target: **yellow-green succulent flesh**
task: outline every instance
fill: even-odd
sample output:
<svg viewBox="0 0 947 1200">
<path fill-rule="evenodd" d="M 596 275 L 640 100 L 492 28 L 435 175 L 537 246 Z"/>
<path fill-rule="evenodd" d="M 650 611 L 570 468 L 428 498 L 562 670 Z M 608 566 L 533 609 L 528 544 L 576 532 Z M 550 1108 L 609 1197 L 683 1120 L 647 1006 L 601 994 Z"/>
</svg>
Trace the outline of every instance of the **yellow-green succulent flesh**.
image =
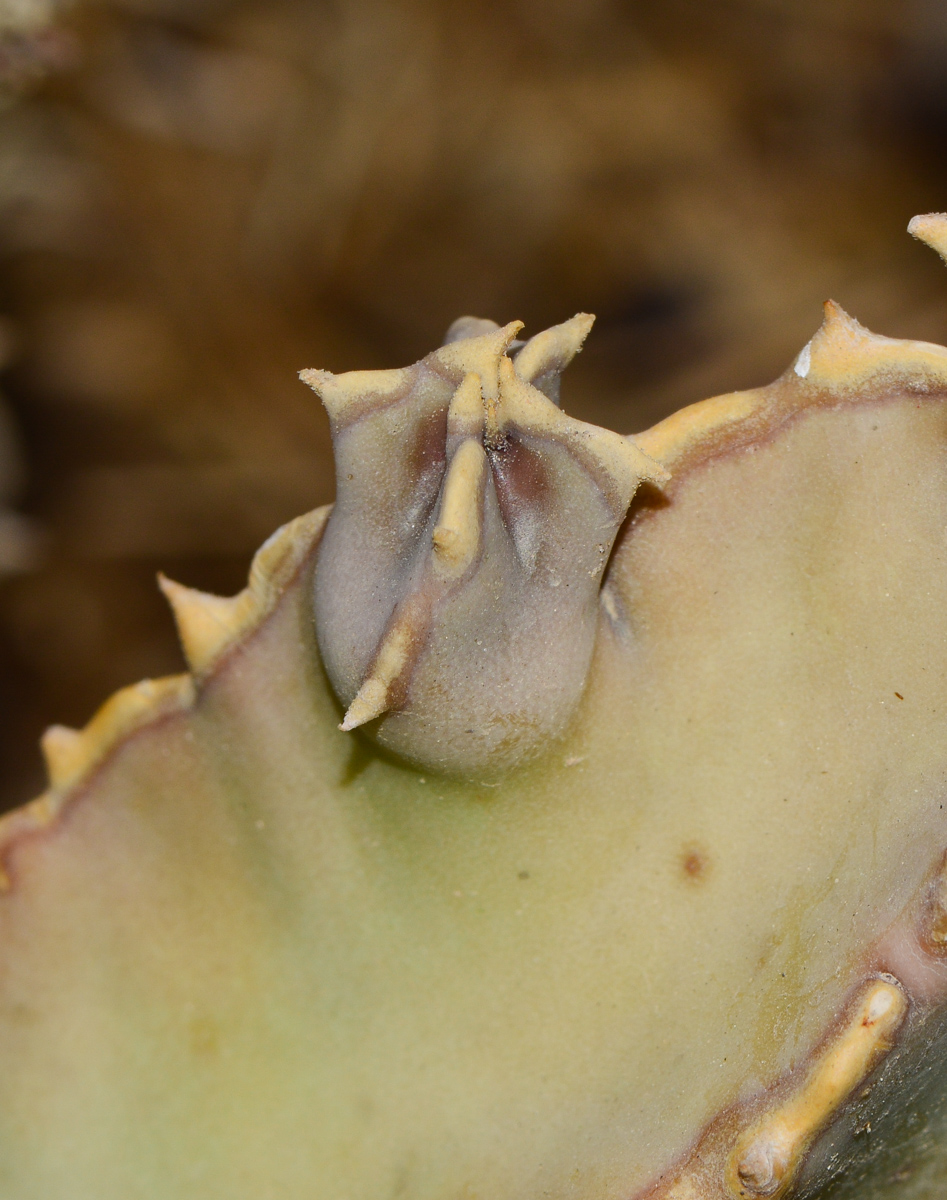
<svg viewBox="0 0 947 1200">
<path fill-rule="evenodd" d="M 723 1200 L 825 1190 L 858 1197 L 942 1196 L 947 1169 L 945 1009 L 947 968 L 947 349 L 874 337 L 830 304 L 822 329 L 772 386 L 703 402 L 632 440 L 579 424 L 557 410 L 558 376 L 592 323 L 584 316 L 521 344 L 515 326 L 463 322 L 443 348 L 407 371 L 304 376 L 324 394 L 337 446 L 339 504 L 287 525 L 257 556 L 247 591 L 228 601 L 166 581 L 192 674 L 127 688 L 79 732 L 56 727 L 45 736 L 51 790 L 0 827 L 9 886 L 0 901 L 0 1192 L 2 1200 L 519 1200 L 534 1198 Z M 911 228 L 937 247 L 947 244 L 947 217 L 924 217 Z"/>
</svg>

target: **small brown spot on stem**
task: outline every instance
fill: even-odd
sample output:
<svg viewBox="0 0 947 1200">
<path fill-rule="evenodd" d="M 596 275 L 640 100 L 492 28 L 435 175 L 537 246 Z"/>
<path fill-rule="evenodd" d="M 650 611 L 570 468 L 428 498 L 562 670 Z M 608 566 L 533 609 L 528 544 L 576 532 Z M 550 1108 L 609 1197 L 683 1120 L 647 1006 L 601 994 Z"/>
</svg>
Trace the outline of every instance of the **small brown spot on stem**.
<svg viewBox="0 0 947 1200">
<path fill-rule="evenodd" d="M 681 858 L 681 865 L 683 873 L 686 879 L 695 883 L 702 882 L 707 876 L 710 866 L 710 859 L 706 852 L 699 848 L 691 846 L 684 849 Z"/>
</svg>

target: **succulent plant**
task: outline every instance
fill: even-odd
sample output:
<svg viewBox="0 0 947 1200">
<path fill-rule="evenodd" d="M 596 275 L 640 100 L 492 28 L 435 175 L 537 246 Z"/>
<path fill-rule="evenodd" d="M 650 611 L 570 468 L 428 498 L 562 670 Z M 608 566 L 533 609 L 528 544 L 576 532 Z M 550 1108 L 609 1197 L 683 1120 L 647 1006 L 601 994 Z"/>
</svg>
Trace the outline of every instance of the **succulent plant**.
<svg viewBox="0 0 947 1200">
<path fill-rule="evenodd" d="M 441 348 L 407 370 L 303 374 L 330 411 L 339 500 L 280 529 L 256 555 L 246 590 L 228 600 L 165 580 L 190 672 L 119 691 L 81 732 L 55 726 L 44 736 L 50 789 L 0 824 L 6 891 L 0 902 L 0 1195 L 6 1200 L 330 1200 L 564 1197 L 720 1200 L 818 1192 L 876 1197 L 941 1195 L 947 1172 L 945 712 L 947 708 L 947 349 L 872 335 L 830 302 L 821 329 L 774 385 L 701 402 L 631 439 L 572 420 L 558 408 L 559 377 L 592 325 L 585 314 L 523 342 L 513 325 L 462 319 Z M 913 233 L 947 254 L 947 215 L 914 220 Z"/>
</svg>

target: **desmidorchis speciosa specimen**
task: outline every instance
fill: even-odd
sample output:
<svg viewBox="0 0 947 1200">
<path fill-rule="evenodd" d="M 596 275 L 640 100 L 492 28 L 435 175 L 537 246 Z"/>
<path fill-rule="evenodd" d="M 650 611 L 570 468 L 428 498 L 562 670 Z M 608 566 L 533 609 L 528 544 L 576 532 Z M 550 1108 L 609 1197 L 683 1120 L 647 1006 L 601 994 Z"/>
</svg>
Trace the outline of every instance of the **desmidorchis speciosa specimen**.
<svg viewBox="0 0 947 1200">
<path fill-rule="evenodd" d="M 584 314 L 521 343 L 518 326 L 463 320 L 440 349 L 404 371 L 303 375 L 324 397 L 336 445 L 338 503 L 287 524 L 259 551 L 242 594 L 216 598 L 165 579 L 190 670 L 118 692 L 83 730 L 48 730 L 49 791 L 0 824 L 6 891 L 0 902 L 0 1188 L 1 1200 L 475 1200 L 530 1200 L 749 1200 L 795 1194 L 910 1200 L 942 1194 L 947 1178 L 947 349 L 873 336 L 829 302 L 822 327 L 775 384 L 701 402 L 631 439 L 572 420 L 558 408 L 559 377 L 592 324 Z M 947 215 L 913 221 L 916 236 L 947 251 Z"/>
</svg>

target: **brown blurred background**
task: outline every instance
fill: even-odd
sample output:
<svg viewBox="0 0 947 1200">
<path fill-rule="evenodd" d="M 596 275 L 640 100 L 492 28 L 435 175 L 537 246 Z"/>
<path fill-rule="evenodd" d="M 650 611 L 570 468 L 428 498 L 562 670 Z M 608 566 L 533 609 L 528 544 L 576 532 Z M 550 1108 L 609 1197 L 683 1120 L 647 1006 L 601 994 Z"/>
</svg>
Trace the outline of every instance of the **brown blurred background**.
<svg viewBox="0 0 947 1200">
<path fill-rule="evenodd" d="M 565 383 L 566 409 L 629 433 L 704 395 L 764 383 L 779 374 L 820 322 L 820 301 L 831 295 L 868 326 L 885 333 L 947 341 L 947 276 L 933 255 L 903 233 L 911 214 L 947 207 L 947 5 L 940 0 L 429 0 L 118 0 L 55 11 L 54 0 L 0 0 L 0 356 L 5 365 L 0 434 L 0 806 L 26 799 L 44 783 L 36 739 L 48 722 L 82 724 L 111 690 L 135 679 L 182 669 L 171 620 L 153 582 L 158 567 L 190 585 L 227 593 L 242 586 L 251 551 L 281 522 L 333 496 L 326 419 L 296 370 L 403 365 L 428 352 L 459 313 L 526 320 L 529 333 L 582 309 L 598 313 L 598 326 Z"/>
</svg>

